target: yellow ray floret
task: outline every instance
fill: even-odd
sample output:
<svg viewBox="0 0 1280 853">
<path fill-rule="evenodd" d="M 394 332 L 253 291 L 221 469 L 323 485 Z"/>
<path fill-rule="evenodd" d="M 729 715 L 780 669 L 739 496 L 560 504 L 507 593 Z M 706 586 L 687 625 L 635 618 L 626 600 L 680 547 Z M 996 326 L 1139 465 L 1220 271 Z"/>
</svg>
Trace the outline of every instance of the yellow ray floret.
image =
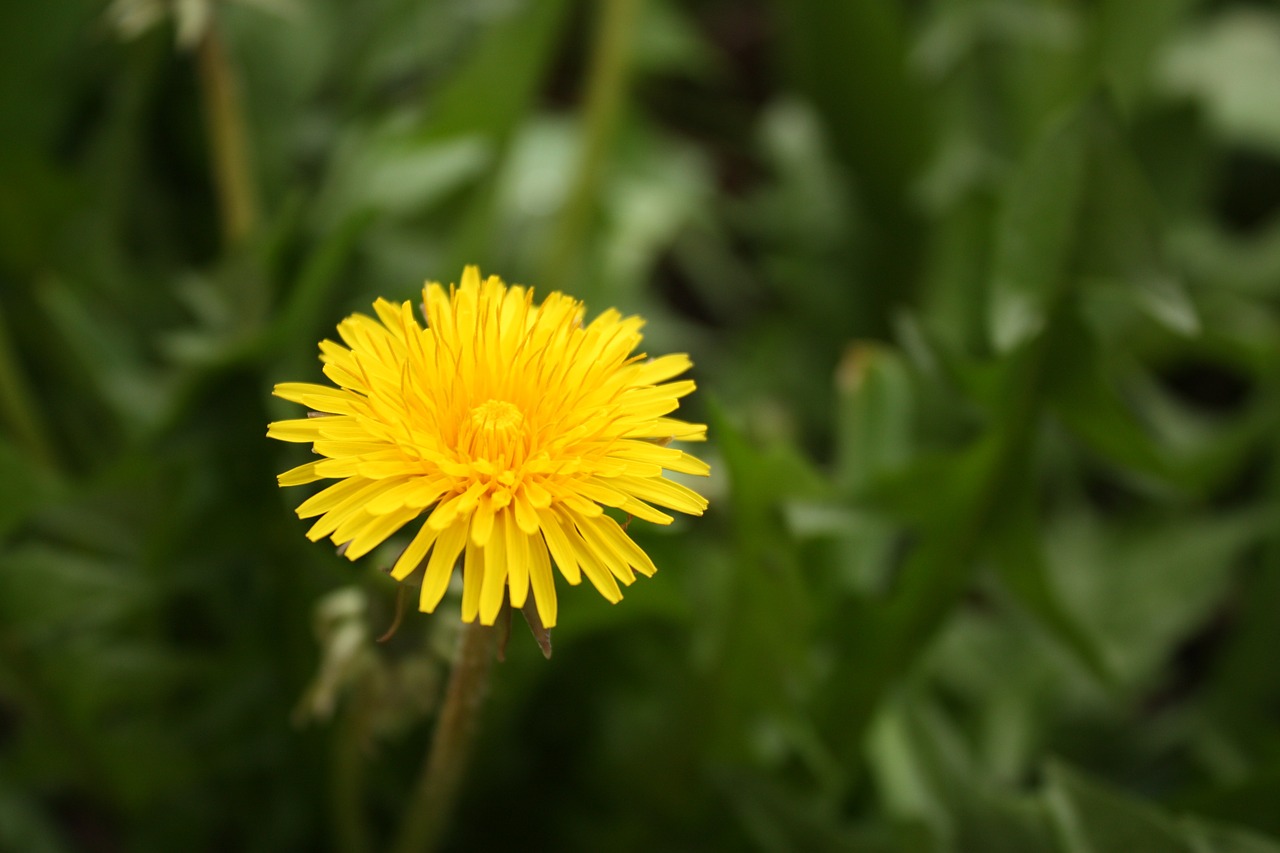
<svg viewBox="0 0 1280 853">
<path fill-rule="evenodd" d="M 691 380 L 672 381 L 693 366 L 683 353 L 651 359 L 636 354 L 643 320 L 608 310 L 586 325 L 583 304 L 557 291 L 536 305 L 532 291 L 467 267 L 457 287 L 429 283 L 423 291 L 424 328 L 409 303 L 375 302 L 376 318 L 357 313 L 338 324 L 340 343 L 326 340 L 320 346 L 325 375 L 338 387 L 293 382 L 276 385 L 275 395 L 310 408 L 312 416 L 274 422 L 267 435 L 285 442 L 308 443 L 320 458 L 279 475 L 280 486 L 337 480 L 299 505 L 299 518 L 317 518 L 307 535 L 314 540 L 330 537 L 352 561 L 369 552 L 412 521 L 417 527 L 390 573 L 398 580 L 421 574 L 420 609 L 436 609 L 459 562 L 463 573 L 462 619 L 492 625 L 506 602 L 521 608 L 531 596 L 544 626 L 554 626 L 558 614 L 552 565 L 573 585 L 584 577 L 611 602 L 621 599 L 620 588 L 657 567 L 603 506 L 661 525 L 673 520 L 663 509 L 700 516 L 708 503 L 693 490 L 665 478 L 665 472 L 706 475 L 707 464 L 668 443 L 705 440 L 706 427 L 668 417 L 695 387 Z"/>
</svg>

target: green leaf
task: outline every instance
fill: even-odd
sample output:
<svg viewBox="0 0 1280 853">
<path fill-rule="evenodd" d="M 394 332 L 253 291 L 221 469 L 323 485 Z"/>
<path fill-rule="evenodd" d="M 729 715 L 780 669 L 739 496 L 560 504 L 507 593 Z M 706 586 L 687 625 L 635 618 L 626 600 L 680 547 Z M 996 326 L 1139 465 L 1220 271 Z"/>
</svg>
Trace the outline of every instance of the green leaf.
<svg viewBox="0 0 1280 853">
<path fill-rule="evenodd" d="M 1021 500 L 1010 494 L 1007 508 L 993 533 L 992 546 L 997 571 L 1004 586 L 1047 632 L 1071 652 L 1084 667 L 1100 682 L 1107 685 L 1114 684 L 1115 675 L 1097 640 L 1085 627 L 1063 600 L 1054 583 L 1043 548 L 1040 526 L 1034 515 L 1036 502 L 1031 494 L 1023 494 Z"/>
<path fill-rule="evenodd" d="M 1175 474 L 1167 454 L 1137 419 L 1136 415 L 1120 396 L 1105 368 L 1098 339 L 1072 311 L 1063 321 L 1050 356 L 1049 395 L 1054 413 L 1072 433 L 1094 451 L 1121 468 L 1156 482 L 1167 482 Z"/>
<path fill-rule="evenodd" d="M 1103 525 L 1089 517 L 1060 518 L 1048 531 L 1048 546 L 1056 587 L 1104 648 L 1107 657 L 1124 683 L 1146 678 L 1166 664 L 1170 648 L 1216 612 L 1228 594 L 1241 554 L 1275 524 L 1272 513 L 1254 510 L 1214 516 L 1168 517 L 1149 524 Z"/>
<path fill-rule="evenodd" d="M 859 224 L 866 237 L 852 261 L 857 274 L 881 285 L 838 295 L 856 302 L 851 318 L 860 333 L 883 333 L 896 307 L 896 296 L 914 286 L 918 270 L 921 222 L 911 194 L 930 147 L 931 94 L 912 73 L 908 59 L 910 36 L 904 7 L 889 3 L 835 2 L 828 0 L 779 0 L 773 4 L 778 18 L 779 45 L 792 83 L 816 107 L 831 140 L 833 154 L 843 168 L 850 198 L 858 200 L 867 214 Z"/>
<path fill-rule="evenodd" d="M 998 222 L 989 319 L 991 341 L 997 350 L 1005 353 L 1036 334 L 1044 327 L 1047 312 L 1064 287 L 1086 281 L 1117 287 L 1157 320 L 1187 335 L 1200 327 L 1196 312 L 1162 258 L 1155 204 L 1121 134 L 1115 113 L 1105 98 L 1096 95 L 1062 119 L 1020 165 L 1010 181 Z"/>
<path fill-rule="evenodd" d="M 460 135 L 424 143 L 414 127 L 402 123 L 351 139 L 338 158 L 324 193 L 317 202 L 323 229 L 332 229 L 356 212 L 372 211 L 392 218 L 423 214 L 468 184 L 493 170 L 494 142 L 480 134 Z"/>
<path fill-rule="evenodd" d="M 422 127 L 423 141 L 478 134 L 496 140 L 510 136 L 533 103 L 551 61 L 570 5 L 566 0 L 528 0 L 513 5 L 513 9 L 492 24 L 479 44 L 467 56 L 465 63 L 442 88 L 432 89 L 425 120 Z"/>
<path fill-rule="evenodd" d="M 1056 761 L 1048 766 L 1046 788 L 1043 795 L 1049 814 L 1060 839 L 1064 853 L 1110 853 L 1115 850 L 1130 853 L 1197 853 L 1187 836 L 1173 821 L 1145 802 L 1088 779 Z"/>
<path fill-rule="evenodd" d="M 1081 205 L 1084 197 L 1088 164 L 1091 111 L 1087 106 L 1062 119 L 1022 162 L 1011 179 L 997 222 L 997 239 L 989 312 L 990 337 L 997 351 L 1008 352 L 1039 333 L 1044 326 L 1049 307 L 1070 274 L 1079 238 Z"/>
<path fill-rule="evenodd" d="M 763 720 L 795 712 L 794 700 L 812 673 L 807 654 L 814 607 L 813 592 L 786 524 L 781 504 L 789 498 L 812 498 L 824 494 L 824 484 L 793 449 L 781 444 L 762 450 L 752 445 L 714 400 L 708 406 L 709 433 L 716 440 L 730 484 L 730 493 L 715 512 L 724 513 L 732 535 L 733 557 L 709 618 L 717 663 L 713 678 L 720 703 L 721 725 L 717 750 L 736 756 L 749 746 L 749 735 Z M 773 689 L 761 689 L 762 683 L 775 685 Z"/>
<path fill-rule="evenodd" d="M 1181 824 L 1192 840 L 1196 853 L 1280 853 L 1280 841 L 1241 828 L 1222 825 L 1196 819 L 1185 819 Z"/>
<path fill-rule="evenodd" d="M 868 735 L 868 757 L 876 777 L 876 786 L 888 814 L 923 820 L 949 842 L 947 849 L 976 853 L 1056 853 L 1056 846 L 1041 802 L 993 783 L 973 758 L 956 725 L 925 696 L 909 690 L 884 707 Z"/>
<path fill-rule="evenodd" d="M 1192 30 L 1169 50 L 1160 69 L 1160 81 L 1170 93 L 1196 99 L 1218 131 L 1229 139 L 1275 153 L 1280 152 L 1280 91 L 1273 82 L 1280 77 L 1280 17 L 1271 9 L 1240 7 L 1221 12 L 1206 25 Z"/>
<path fill-rule="evenodd" d="M 838 398 L 835 480 L 837 487 L 849 494 L 863 491 L 870 483 L 903 466 L 910 452 L 914 412 L 914 395 L 910 373 L 903 359 L 892 349 L 868 342 L 850 345 L 838 368 L 836 377 Z"/>
<path fill-rule="evenodd" d="M 0 436 L 0 542 L 4 541 L 6 535 L 54 496 L 58 485 L 49 471 L 41 466 L 29 452 L 24 452 Z"/>
</svg>

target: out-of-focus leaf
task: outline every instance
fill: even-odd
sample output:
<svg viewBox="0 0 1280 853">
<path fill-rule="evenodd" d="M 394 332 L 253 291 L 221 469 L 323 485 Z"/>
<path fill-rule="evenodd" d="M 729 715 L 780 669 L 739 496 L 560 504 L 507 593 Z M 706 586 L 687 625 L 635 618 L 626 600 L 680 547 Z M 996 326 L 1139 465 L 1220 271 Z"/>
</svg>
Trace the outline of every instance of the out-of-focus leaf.
<svg viewBox="0 0 1280 853">
<path fill-rule="evenodd" d="M 719 660 L 716 664 L 723 724 L 721 748 L 735 754 L 745 748 L 745 732 L 769 715 L 787 713 L 802 694 L 810 674 L 806 654 L 808 633 L 812 619 L 811 593 L 784 523 L 781 505 L 788 498 L 812 498 L 825 492 L 824 486 L 802 458 L 789 447 L 779 446 L 763 451 L 753 447 L 715 403 L 709 410 L 710 431 L 716 438 L 731 484 L 729 517 L 738 556 L 725 583 L 713 617 Z M 762 675 L 776 686 L 772 691 L 759 690 Z"/>
<path fill-rule="evenodd" d="M 865 207 L 868 239 L 863 257 L 855 268 L 882 286 L 855 294 L 859 301 L 858 333 L 879 333 L 888 323 L 892 302 L 888 294 L 913 285 L 917 267 L 918 217 L 910 201 L 910 185 L 923 165 L 932 116 L 930 94 L 909 72 L 904 8 L 890 4 L 832 3 L 822 0 L 790 0 L 774 3 L 780 22 L 781 47 L 787 66 L 800 90 L 815 104 L 833 142 L 833 153 L 845 170 L 852 193 Z"/>
<path fill-rule="evenodd" d="M 1280 842 L 1241 828 L 1224 826 L 1198 820 L 1187 819 L 1182 822 L 1182 826 L 1190 838 L 1196 853 L 1280 853 Z"/>
<path fill-rule="evenodd" d="M 1196 848 L 1175 823 L 1149 805 L 1090 780 L 1061 764 L 1053 763 L 1048 767 L 1045 801 L 1064 853 L 1105 853 L 1124 850 L 1133 853 L 1196 853 Z"/>
<path fill-rule="evenodd" d="M 44 546 L 29 545 L 0 556 L 0 614 L 11 629 L 18 630 L 27 641 L 51 642 L 71 632 L 92 631 L 113 623 L 138 609 L 145 602 L 146 591 L 139 579 L 124 566 L 70 551 Z"/>
<path fill-rule="evenodd" d="M 1186 635 L 1218 608 L 1242 551 L 1258 540 L 1274 522 L 1270 513 L 1255 511 L 1195 519 L 1195 523 L 1173 517 L 1158 524 L 1119 528 L 1098 527 L 1097 521 L 1082 517 L 1061 520 L 1048 530 L 1050 562 L 1056 587 L 1098 638 L 1122 680 L 1129 681 L 1149 676 L 1153 669 L 1163 664 L 1170 645 Z"/>
<path fill-rule="evenodd" d="M 984 776 L 948 719 L 921 696 L 902 696 L 885 707 L 871 731 L 869 749 L 881 796 L 887 797 L 886 808 L 893 814 L 925 820 L 948 844 L 948 849 L 973 853 L 1057 853 L 1043 805 L 1028 796 L 1004 791 Z"/>
<path fill-rule="evenodd" d="M 1098 7 L 1099 18 L 1097 22 L 1100 62 L 1107 73 L 1107 79 L 1121 104 L 1127 107 L 1133 105 L 1152 84 L 1156 73 L 1156 61 L 1170 36 L 1195 4 L 1192 0 L 1150 0 L 1141 4 L 1118 0 L 1104 0 Z"/>
<path fill-rule="evenodd" d="M 39 461 L 0 437 L 0 542 L 4 541 L 6 535 L 55 494 L 57 484 L 53 476 L 40 465 Z"/>
<path fill-rule="evenodd" d="M 873 483 L 882 482 L 905 467 L 913 439 L 915 408 L 911 374 L 902 358 L 892 350 L 869 343 L 860 343 L 849 346 L 836 372 L 838 402 L 833 483 L 843 496 L 867 498 Z M 840 573 L 863 591 L 881 590 L 892 565 L 892 554 L 900 535 L 895 522 L 884 516 L 859 511 L 839 531 L 837 557 Z"/>
<path fill-rule="evenodd" d="M 858 850 L 868 849 L 857 845 L 855 837 L 835 810 L 827 808 L 768 778 L 755 777 L 740 773 L 717 780 L 743 825 L 746 833 L 760 850 L 782 853 L 789 851 Z"/>
<path fill-rule="evenodd" d="M 37 290 L 43 305 L 58 331 L 60 344 L 75 360 L 76 366 L 92 378 L 92 384 L 122 426 L 135 435 L 153 427 L 162 415 L 170 388 L 167 379 L 160 371 L 142 360 L 140 342 L 128 338 L 122 325 L 106 322 L 79 299 L 65 283 L 55 280 L 46 282 Z"/>
<path fill-rule="evenodd" d="M 933 243 L 924 275 L 921 325 L 926 325 L 932 334 L 940 337 L 956 350 L 969 353 L 981 353 L 987 350 L 987 326 L 986 309 L 988 281 L 993 252 L 992 238 L 997 208 L 993 193 L 985 187 L 982 192 L 971 192 L 947 210 L 934 232 Z"/>
<path fill-rule="evenodd" d="M 431 91 L 426 117 L 422 126 L 423 141 L 479 134 L 492 142 L 507 137 L 526 114 L 551 59 L 569 4 L 564 0 L 537 0 L 511 4 L 505 15 L 490 24 L 480 43 L 444 87 Z"/>
<path fill-rule="evenodd" d="M 900 8 L 889 5 L 833 4 L 816 0 L 778 3 L 785 49 L 791 70 L 804 91 L 818 104 L 838 146 L 839 155 L 866 193 L 872 210 L 902 205 L 902 188 L 922 162 L 927 122 L 925 111 L 927 102 L 909 73 L 906 58 L 905 22 Z M 874 125 L 863 120 L 872 114 L 878 118 Z"/>
<path fill-rule="evenodd" d="M 613 285 L 610 289 L 598 288 L 593 291 L 611 303 L 628 304 L 636 301 L 665 251 L 693 229 L 705 232 L 709 226 L 703 212 L 713 193 L 711 166 L 703 156 L 691 147 L 653 138 L 646 132 L 637 134 L 617 157 L 616 175 L 602 190 L 603 218 L 607 224 L 600 239 L 603 280 Z M 528 170 L 546 182 L 549 177 L 542 162 Z"/>
<path fill-rule="evenodd" d="M 903 465 L 908 457 L 915 412 L 911 379 L 906 364 L 894 351 L 871 343 L 859 343 L 848 347 L 837 371 L 836 379 L 839 402 L 835 472 L 835 485 L 849 493 L 856 493 Z"/>
<path fill-rule="evenodd" d="M 1280 837 L 1280 816 L 1273 806 L 1280 798 L 1280 768 L 1273 764 L 1270 768 L 1250 775 L 1240 782 L 1213 786 L 1200 792 L 1190 800 L 1189 807 L 1197 813 L 1221 822 L 1250 827 L 1255 831 L 1268 833 L 1275 844 Z M 1249 747 L 1255 747 L 1260 738 L 1266 740 L 1265 724 L 1255 724 Z"/>
<path fill-rule="evenodd" d="M 307 340 L 322 326 L 322 315 L 327 305 L 343 282 L 342 273 L 357 246 L 357 242 L 366 231 L 372 220 L 372 213 L 351 215 L 337 231 L 329 235 L 320 248 L 311 255 L 282 306 L 270 331 L 274 346 L 294 348 L 299 340 Z"/>
<path fill-rule="evenodd" d="M 1169 47 L 1160 70 L 1160 79 L 1168 92 L 1197 99 L 1220 132 L 1229 139 L 1275 153 L 1280 151 L 1280 91 L 1272 82 L 1280 77 L 1280 18 L 1273 9 L 1240 7 L 1221 12 L 1207 25 L 1187 33 L 1183 39 Z"/>
<path fill-rule="evenodd" d="M 993 529 L 992 541 L 996 567 L 1003 584 L 1044 629 L 1073 654 L 1095 678 L 1104 684 L 1114 683 L 1114 673 L 1096 638 L 1089 633 L 1063 600 L 1054 583 L 1043 549 L 1039 523 L 1034 516 L 1036 503 L 1034 495 L 1024 494 L 1020 500 L 1010 494 L 1010 504 Z"/>
<path fill-rule="evenodd" d="M 1174 473 L 1168 454 L 1138 421 L 1135 414 L 1121 398 L 1104 368 L 1099 341 L 1078 317 L 1065 317 L 1051 354 L 1049 394 L 1055 415 L 1078 437 L 1092 449 L 1123 469 L 1156 482 L 1167 481 Z"/>
<path fill-rule="evenodd" d="M 26 786 L 16 780 L 0 777 L 0 845 L 7 849 L 26 851 L 30 853 L 63 853 L 70 849 L 63 842 L 51 815 L 45 813 Z"/>
<path fill-rule="evenodd" d="M 1094 97 L 1060 121 L 1021 165 L 1011 181 L 997 227 L 997 244 L 989 309 L 991 341 L 998 351 L 1008 351 L 1036 334 L 1044 325 L 1046 313 L 1064 286 L 1084 280 L 1097 281 L 1120 288 L 1156 319 L 1185 334 L 1198 330 L 1198 317 L 1164 263 L 1155 222 L 1154 204 L 1120 135 L 1113 110 L 1102 97 Z"/>
<path fill-rule="evenodd" d="M 334 173 L 318 206 L 324 214 L 321 225 L 330 229 L 356 212 L 371 211 L 395 217 L 424 213 L 447 196 L 492 168 L 494 149 L 492 142 L 479 134 L 452 137 L 424 143 L 410 124 L 373 133 L 372 138 L 349 139 L 343 155 L 339 155 Z"/>
<path fill-rule="evenodd" d="M 1012 177 L 998 224 L 989 318 L 991 340 L 997 351 L 1006 352 L 1041 332 L 1049 306 L 1072 271 L 1071 266 L 1079 237 L 1080 209 L 1086 190 L 1089 150 L 1090 111 L 1086 108 L 1061 121 L 1023 162 Z"/>
<path fill-rule="evenodd" d="M 935 16 L 923 26 L 912 56 L 913 63 L 934 78 L 955 73 L 956 67 L 966 58 L 981 50 L 988 49 L 991 42 L 1013 44 L 1025 48 L 1037 48 L 1045 53 L 1066 51 L 1079 37 L 1080 24 L 1070 11 L 1061 7 L 1030 5 L 1008 1 L 977 4 L 963 3 L 939 5 Z"/>
<path fill-rule="evenodd" d="M 1200 321 L 1194 304 L 1167 260 L 1161 233 L 1161 216 L 1156 200 L 1126 139 L 1122 136 L 1120 120 L 1110 102 L 1097 98 L 1088 105 L 1088 173 L 1080 219 L 1079 243 L 1067 274 L 1077 273 L 1087 280 L 1096 279 L 1115 288 L 1149 316 L 1175 333 L 1190 336 L 1200 331 Z"/>
<path fill-rule="evenodd" d="M 633 66 L 639 74 L 649 73 L 662 74 L 682 73 L 696 78 L 710 75 L 723 70 L 707 43 L 700 38 L 695 24 L 682 6 L 669 0 L 656 0 L 642 6 L 636 29 Z"/>
<path fill-rule="evenodd" d="M 1216 288 L 1224 287 L 1246 296 L 1271 297 L 1280 289 L 1280 221 L 1245 237 L 1230 235 L 1205 223 L 1178 228 L 1170 242 L 1170 250 L 1192 278 Z"/>
</svg>

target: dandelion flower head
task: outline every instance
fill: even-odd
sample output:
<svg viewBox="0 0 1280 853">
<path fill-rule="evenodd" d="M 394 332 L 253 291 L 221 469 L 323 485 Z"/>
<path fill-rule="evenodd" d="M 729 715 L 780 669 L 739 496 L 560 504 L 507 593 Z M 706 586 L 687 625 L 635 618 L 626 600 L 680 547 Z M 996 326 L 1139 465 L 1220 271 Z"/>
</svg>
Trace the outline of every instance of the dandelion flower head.
<svg viewBox="0 0 1280 853">
<path fill-rule="evenodd" d="M 279 475 L 281 487 L 336 480 L 297 507 L 300 518 L 318 518 L 307 534 L 314 542 L 329 536 L 354 561 L 414 521 L 415 531 L 390 572 L 399 581 L 421 571 L 420 610 L 435 611 L 461 558 L 463 576 L 462 619 L 493 625 L 505 601 L 523 608 L 531 592 L 543 626 L 553 627 L 558 613 L 552 563 L 571 585 L 586 577 L 609 602 L 621 599 L 620 585 L 656 571 L 652 561 L 608 511 L 664 525 L 674 520 L 662 508 L 700 516 L 708 502 L 692 490 L 663 476 L 667 472 L 706 475 L 707 465 L 668 442 L 705 440 L 706 427 L 668 417 L 695 387 L 692 380 L 671 381 L 692 366 L 683 353 L 651 359 L 637 352 L 643 320 L 608 310 L 585 325 L 583 304 L 557 291 L 535 305 L 533 291 L 466 267 L 459 287 L 428 283 L 422 294 L 426 328 L 419 324 L 410 304 L 377 300 L 376 318 L 357 313 L 338 324 L 343 345 L 327 339 L 320 344 L 324 373 L 337 387 L 306 383 L 279 383 L 275 395 L 310 408 L 312 417 L 272 422 L 267 435 L 283 441 L 309 443 L 319 458 Z"/>
</svg>

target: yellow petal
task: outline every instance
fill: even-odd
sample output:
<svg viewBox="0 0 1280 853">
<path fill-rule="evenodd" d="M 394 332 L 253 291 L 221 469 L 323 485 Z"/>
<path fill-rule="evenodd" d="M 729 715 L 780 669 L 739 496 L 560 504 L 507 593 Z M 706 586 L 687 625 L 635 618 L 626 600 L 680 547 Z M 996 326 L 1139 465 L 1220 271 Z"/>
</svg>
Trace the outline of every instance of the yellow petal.
<svg viewBox="0 0 1280 853">
<path fill-rule="evenodd" d="M 501 513 L 503 537 L 506 541 L 506 554 L 509 591 L 511 606 L 518 609 L 524 606 L 529 588 L 529 536 L 521 531 L 514 517 L 514 513 L 508 510 Z"/>
<path fill-rule="evenodd" d="M 540 528 L 547 546 L 562 574 L 571 585 L 577 585 L 582 580 L 576 557 L 563 528 L 558 514 L 548 510 L 538 510 Z"/>
<path fill-rule="evenodd" d="M 514 516 L 519 527 L 524 533 L 532 535 L 537 533 L 539 524 L 537 514 L 534 507 L 523 490 L 514 497 L 513 504 Z"/>
<path fill-rule="evenodd" d="M 597 532 L 603 537 L 610 546 L 614 553 L 620 554 L 626 561 L 638 571 L 647 576 L 651 576 L 658 570 L 645 551 L 636 544 L 622 527 L 612 518 L 606 515 L 595 520 Z"/>
<path fill-rule="evenodd" d="M 355 536 L 344 553 L 347 558 L 353 561 L 366 554 L 418 515 L 418 510 L 406 507 L 376 517 Z"/>
<path fill-rule="evenodd" d="M 706 499 L 684 486 L 664 478 L 646 478 L 618 477 L 612 481 L 618 489 L 623 490 L 640 499 L 693 515 L 701 515 L 708 504 Z"/>
<path fill-rule="evenodd" d="M 420 527 L 418 532 L 394 564 L 391 575 L 396 581 L 403 581 L 413 573 L 421 563 L 428 550 L 436 539 L 439 533 L 424 522 Z"/>
<path fill-rule="evenodd" d="M 323 418 L 301 418 L 273 422 L 268 425 L 267 437 L 283 441 L 295 443 L 308 443 L 313 442 L 320 437 L 320 422 Z"/>
<path fill-rule="evenodd" d="M 494 502 L 491 497 L 485 496 L 480 499 L 472 516 L 470 530 L 472 540 L 476 545 L 485 546 L 489 543 L 494 528 L 495 512 Z"/>
<path fill-rule="evenodd" d="M 319 462 L 309 462 L 289 470 L 277 476 L 278 484 L 282 487 L 307 484 L 327 477 L 317 471 Z"/>
<path fill-rule="evenodd" d="M 485 568 L 484 550 L 475 545 L 468 535 L 465 540 L 464 579 L 462 610 L 462 618 L 464 622 L 474 622 L 478 615 Z"/>
<path fill-rule="evenodd" d="M 637 385 L 654 385 L 683 373 L 692 367 L 692 362 L 687 354 L 669 354 L 635 366 L 632 370 L 629 380 Z"/>
<path fill-rule="evenodd" d="M 621 600 L 622 594 L 612 573 L 602 565 L 575 527 L 574 529 L 566 531 L 566 536 L 575 558 L 581 567 L 583 573 L 596 589 L 611 603 L 616 603 Z"/>
<path fill-rule="evenodd" d="M 362 485 L 350 493 L 320 518 L 306 534 L 313 542 L 335 533 L 350 517 L 362 515 L 364 502 L 394 484 L 387 481 L 362 481 Z"/>
<path fill-rule="evenodd" d="M 368 485 L 372 482 L 358 478 L 350 478 L 331 485 L 304 501 L 295 511 L 298 517 L 304 519 L 320 515 L 336 507 L 345 499 L 358 490 Z"/>
<path fill-rule="evenodd" d="M 576 525 L 592 555 L 620 581 L 629 585 L 635 581 L 635 576 L 628 562 L 626 553 L 611 539 L 606 537 L 600 530 L 599 523 L 608 516 L 601 516 L 595 519 L 575 518 Z"/>
<path fill-rule="evenodd" d="M 535 539 L 531 542 L 529 572 L 534 597 L 540 620 L 545 628 L 554 628 L 557 619 L 558 605 L 550 563 L 550 558 L 545 544 L 539 539 Z"/>
<path fill-rule="evenodd" d="M 674 518 L 634 498 L 629 497 L 627 501 L 618 508 L 637 518 L 662 525 L 668 525 L 672 523 Z"/>
<path fill-rule="evenodd" d="M 272 392 L 277 397 L 306 406 L 311 410 L 341 414 L 355 414 L 360 411 L 359 398 L 350 392 L 326 386 L 309 383 L 290 382 L 276 384 Z"/>
<path fill-rule="evenodd" d="M 466 528 L 460 524 L 456 524 L 443 532 L 437 540 L 431 554 L 421 588 L 419 607 L 422 612 L 433 612 L 445 593 L 458 557 L 462 552 L 467 539 Z"/>
<path fill-rule="evenodd" d="M 483 550 L 485 554 L 483 583 L 480 594 L 480 619 L 483 625 L 493 625 L 506 597 L 506 580 L 508 567 L 505 536 L 492 536 Z"/>
</svg>

